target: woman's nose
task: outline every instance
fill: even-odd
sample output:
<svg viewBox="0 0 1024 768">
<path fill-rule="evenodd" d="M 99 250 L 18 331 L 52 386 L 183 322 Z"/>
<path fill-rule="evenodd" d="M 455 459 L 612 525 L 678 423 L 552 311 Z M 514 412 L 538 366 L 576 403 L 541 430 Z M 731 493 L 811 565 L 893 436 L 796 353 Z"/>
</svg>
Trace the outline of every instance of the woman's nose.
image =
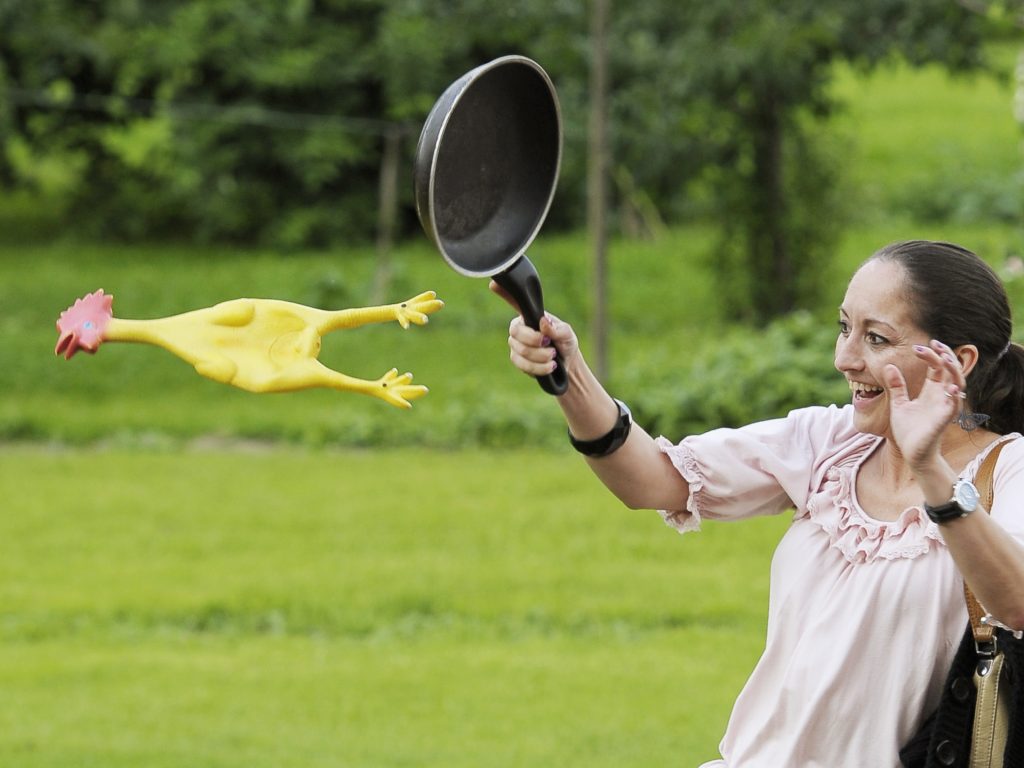
<svg viewBox="0 0 1024 768">
<path fill-rule="evenodd" d="M 855 370 L 859 369 L 861 362 L 860 356 L 857 354 L 856 345 L 850 338 L 840 335 L 837 339 L 836 343 L 834 361 L 835 368 L 841 372 Z"/>
</svg>

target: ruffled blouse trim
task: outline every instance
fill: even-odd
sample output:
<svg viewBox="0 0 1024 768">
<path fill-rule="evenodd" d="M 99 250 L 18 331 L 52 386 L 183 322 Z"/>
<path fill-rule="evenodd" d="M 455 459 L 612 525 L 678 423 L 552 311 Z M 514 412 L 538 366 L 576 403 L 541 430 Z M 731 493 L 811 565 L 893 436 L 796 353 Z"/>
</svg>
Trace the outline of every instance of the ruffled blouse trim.
<svg viewBox="0 0 1024 768">
<path fill-rule="evenodd" d="M 862 446 L 829 468 L 821 488 L 808 499 L 806 516 L 823 530 L 829 538 L 830 546 L 838 550 L 851 564 L 880 560 L 913 559 L 946 546 L 937 525 L 929 519 L 922 506 L 908 507 L 895 521 L 879 521 L 865 514 L 855 499 L 855 475 L 865 459 L 880 442 L 879 438 L 867 438 Z M 996 444 L 1012 438 L 1016 435 L 1006 435 L 996 440 L 970 462 L 961 473 L 960 477 L 973 477 L 986 456 Z"/>
<path fill-rule="evenodd" d="M 820 489 L 808 498 L 806 513 L 796 518 L 805 517 L 818 526 L 828 537 L 830 547 L 837 550 L 851 563 L 862 563 L 880 560 L 913 559 L 945 546 L 936 524 L 928 518 L 922 506 L 915 506 L 905 509 L 895 521 L 880 521 L 868 516 L 855 501 L 855 480 L 857 471 L 867 457 L 880 441 L 869 437 L 859 449 L 853 451 L 828 469 Z"/>
<path fill-rule="evenodd" d="M 916 558 L 946 546 L 937 525 L 929 519 L 922 505 L 908 507 L 894 521 L 880 521 L 869 516 L 860 507 L 855 497 L 856 473 L 870 453 L 881 443 L 881 438 L 864 434 L 862 443 L 855 446 L 826 470 L 820 487 L 809 495 L 805 510 L 798 510 L 794 517 L 795 523 L 801 520 L 815 524 L 827 536 L 830 547 L 837 550 L 851 563 L 861 563 Z M 690 492 L 684 510 L 658 510 L 664 521 L 681 533 L 699 530 L 703 516 L 707 513 L 704 495 L 705 481 L 699 464 L 691 448 L 683 443 L 676 444 L 663 437 L 657 437 L 656 444 L 690 486 Z M 1019 436 L 1015 433 L 998 439 L 964 468 L 961 477 L 973 477 L 981 463 L 995 444 Z"/>
<path fill-rule="evenodd" d="M 674 528 L 680 533 L 700 530 L 702 516 L 701 493 L 704 487 L 704 480 L 692 450 L 685 445 L 673 443 L 664 436 L 656 438 L 657 447 L 668 456 L 674 466 L 689 486 L 689 495 L 684 510 L 658 510 L 666 524 Z"/>
</svg>

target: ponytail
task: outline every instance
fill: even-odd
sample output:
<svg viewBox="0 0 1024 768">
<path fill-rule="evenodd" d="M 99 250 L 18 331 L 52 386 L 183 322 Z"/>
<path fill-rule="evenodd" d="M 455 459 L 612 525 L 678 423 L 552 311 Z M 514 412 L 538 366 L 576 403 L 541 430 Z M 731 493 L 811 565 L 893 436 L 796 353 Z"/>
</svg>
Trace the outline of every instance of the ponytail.
<svg viewBox="0 0 1024 768">
<path fill-rule="evenodd" d="M 1024 432 L 1024 346 L 1011 342 L 1002 353 L 990 359 L 987 364 L 983 359 L 967 380 L 967 395 L 973 411 L 988 414 L 990 418 L 985 427 L 999 434 L 1005 434 L 1013 432 Z"/>
<path fill-rule="evenodd" d="M 962 247 L 951 243 L 918 240 L 889 244 L 871 258 L 895 262 L 905 268 L 916 324 L 932 338 L 939 339 L 953 348 L 970 343 L 978 349 L 979 360 L 967 379 L 967 396 L 971 410 L 990 417 L 985 427 L 999 434 L 1024 431 L 1024 346 L 1011 343 L 1012 325 L 1010 306 L 1004 286 L 994 270 L 977 255 Z"/>
</svg>

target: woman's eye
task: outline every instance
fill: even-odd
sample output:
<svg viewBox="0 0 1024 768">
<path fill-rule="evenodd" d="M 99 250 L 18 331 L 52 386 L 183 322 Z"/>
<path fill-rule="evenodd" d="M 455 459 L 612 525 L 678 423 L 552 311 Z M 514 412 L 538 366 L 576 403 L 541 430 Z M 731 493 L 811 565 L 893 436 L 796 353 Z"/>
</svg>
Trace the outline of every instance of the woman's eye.
<svg viewBox="0 0 1024 768">
<path fill-rule="evenodd" d="M 838 324 L 840 332 L 843 336 L 848 335 L 849 331 L 849 327 L 848 323 L 844 320 L 839 320 Z"/>
<path fill-rule="evenodd" d="M 887 339 L 877 334 L 878 333 L 869 332 L 866 337 L 870 345 L 881 345 L 887 343 Z"/>
</svg>

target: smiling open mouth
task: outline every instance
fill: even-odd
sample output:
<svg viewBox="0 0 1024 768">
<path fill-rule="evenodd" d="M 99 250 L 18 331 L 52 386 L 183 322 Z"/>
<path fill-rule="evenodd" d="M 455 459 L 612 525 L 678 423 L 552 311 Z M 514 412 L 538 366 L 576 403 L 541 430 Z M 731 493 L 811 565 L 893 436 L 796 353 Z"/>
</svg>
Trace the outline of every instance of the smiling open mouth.
<svg viewBox="0 0 1024 768">
<path fill-rule="evenodd" d="M 860 401 L 864 402 L 872 400 L 880 396 L 884 390 L 880 387 L 866 384 L 859 382 L 850 382 L 850 386 L 854 401 Z"/>
</svg>

